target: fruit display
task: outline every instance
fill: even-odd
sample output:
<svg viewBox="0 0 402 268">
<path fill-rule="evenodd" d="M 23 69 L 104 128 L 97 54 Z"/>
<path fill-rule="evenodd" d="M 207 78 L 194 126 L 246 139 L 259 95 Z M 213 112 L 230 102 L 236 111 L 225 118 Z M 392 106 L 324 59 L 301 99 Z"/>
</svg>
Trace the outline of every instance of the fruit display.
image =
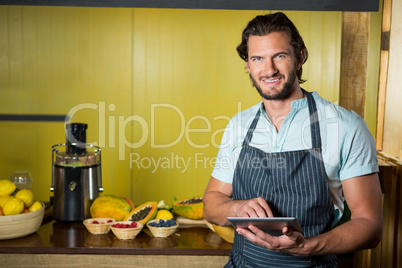
<svg viewBox="0 0 402 268">
<path fill-rule="evenodd" d="M 123 198 L 113 195 L 105 195 L 99 197 L 95 199 L 90 208 L 90 213 L 93 218 L 112 218 L 116 220 L 116 221 L 120 221 L 124 219 L 128 213 L 132 210 L 132 202 L 127 202 L 126 199 L 128 198 Z"/>
<path fill-rule="evenodd" d="M 157 203 L 155 202 L 147 202 L 132 210 L 132 211 L 125 216 L 124 221 L 134 221 L 139 222 L 145 225 L 148 221 L 152 220 L 156 217 L 157 211 Z"/>
<path fill-rule="evenodd" d="M 32 212 L 38 210 L 42 208 L 42 203 L 34 200 L 34 195 L 32 191 L 28 189 L 17 189 L 16 184 L 8 180 L 0 180 L 0 216 L 16 215 L 26 213 Z"/>
<path fill-rule="evenodd" d="M 185 218 L 196 220 L 200 220 L 203 219 L 203 202 L 202 197 L 193 197 L 195 198 L 180 200 L 172 204 L 174 213 Z"/>
</svg>

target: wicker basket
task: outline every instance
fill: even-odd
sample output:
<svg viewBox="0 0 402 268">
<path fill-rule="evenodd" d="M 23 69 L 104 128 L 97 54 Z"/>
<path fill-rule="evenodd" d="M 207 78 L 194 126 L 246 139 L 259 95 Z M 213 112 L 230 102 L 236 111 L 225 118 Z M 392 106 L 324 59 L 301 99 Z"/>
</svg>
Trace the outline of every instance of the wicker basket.
<svg viewBox="0 0 402 268">
<path fill-rule="evenodd" d="M 110 230 L 111 225 L 116 222 L 116 220 L 111 218 L 90 218 L 92 219 L 87 219 L 83 221 L 83 223 L 86 227 L 89 232 L 96 235 L 99 234 L 105 234 L 109 232 Z M 100 223 L 93 223 L 94 221 L 98 221 Z M 108 224 L 108 221 L 112 221 L 110 222 Z"/>
<path fill-rule="evenodd" d="M 154 237 L 167 237 L 171 235 L 175 232 L 179 225 L 178 222 L 175 226 L 169 227 L 153 227 L 149 225 L 149 223 L 154 222 L 158 224 L 159 223 L 159 219 L 154 220 L 150 221 L 147 224 L 148 229 L 149 229 Z"/>
<path fill-rule="evenodd" d="M 117 238 L 120 239 L 124 240 L 129 239 L 133 239 L 139 234 L 142 229 L 144 225 L 142 223 L 138 222 L 137 223 L 137 227 L 133 228 L 116 228 L 112 226 L 111 227 L 112 231 Z M 130 224 L 133 222 L 131 221 L 121 221 L 119 222 L 114 223 L 116 224 L 118 223 L 123 224 Z"/>
</svg>

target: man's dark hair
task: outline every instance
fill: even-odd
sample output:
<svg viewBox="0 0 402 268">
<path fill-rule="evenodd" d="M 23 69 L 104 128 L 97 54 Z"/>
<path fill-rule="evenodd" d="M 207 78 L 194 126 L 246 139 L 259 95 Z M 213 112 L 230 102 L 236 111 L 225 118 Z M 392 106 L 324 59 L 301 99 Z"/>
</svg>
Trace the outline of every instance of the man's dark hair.
<svg viewBox="0 0 402 268">
<path fill-rule="evenodd" d="M 243 31 L 242 35 L 242 39 L 241 43 L 237 46 L 237 50 L 238 54 L 244 61 L 248 62 L 248 42 L 250 35 L 259 36 L 264 36 L 270 33 L 275 32 L 284 32 L 289 36 L 291 40 L 290 42 L 298 61 L 303 64 L 308 58 L 308 54 L 307 49 L 302 38 L 294 24 L 289 19 L 285 14 L 281 12 L 277 12 L 272 14 L 260 15 L 251 20 Z M 306 82 L 301 79 L 302 73 L 302 68 L 301 66 L 297 73 L 298 79 L 300 83 Z M 303 55 L 301 52 L 304 50 Z"/>
</svg>

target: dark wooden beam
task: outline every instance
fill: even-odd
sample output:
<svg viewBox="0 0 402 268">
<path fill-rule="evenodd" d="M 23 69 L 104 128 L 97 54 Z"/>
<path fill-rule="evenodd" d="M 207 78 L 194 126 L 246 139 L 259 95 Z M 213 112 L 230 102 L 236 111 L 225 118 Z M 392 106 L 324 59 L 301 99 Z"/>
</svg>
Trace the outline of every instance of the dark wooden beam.
<svg viewBox="0 0 402 268">
<path fill-rule="evenodd" d="M 217 9 L 240 10 L 299 10 L 322 11 L 369 11 L 374 12 L 378 11 L 379 5 L 379 0 L 324 0 L 306 0 L 302 1 L 298 0 L 246 0 L 248 1 L 240 0 L 162 0 L 0 0 L 0 5 L 25 5 L 48 6 L 70 6 L 93 7 L 115 7 L 148 8 L 170 8 L 193 9 Z"/>
</svg>

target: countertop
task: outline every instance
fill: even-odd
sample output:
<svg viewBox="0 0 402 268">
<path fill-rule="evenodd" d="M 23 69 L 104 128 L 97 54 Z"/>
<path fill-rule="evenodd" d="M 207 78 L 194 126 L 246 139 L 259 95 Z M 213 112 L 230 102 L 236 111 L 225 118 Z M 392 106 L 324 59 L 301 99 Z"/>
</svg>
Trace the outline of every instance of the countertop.
<svg viewBox="0 0 402 268">
<path fill-rule="evenodd" d="M 171 236 L 164 238 L 159 238 L 153 237 L 148 228 L 144 227 L 140 234 L 135 239 L 129 240 L 118 240 L 111 231 L 107 234 L 98 235 L 94 235 L 88 232 L 85 226 L 81 223 L 66 223 L 58 222 L 52 219 L 51 214 L 47 209 L 44 220 L 38 231 L 30 235 L 19 238 L 7 240 L 0 240 L 0 253 L 43 254 L 101 254 L 140 255 L 205 255 L 228 256 L 232 246 L 204 225 L 180 225 L 176 232 Z"/>
</svg>

